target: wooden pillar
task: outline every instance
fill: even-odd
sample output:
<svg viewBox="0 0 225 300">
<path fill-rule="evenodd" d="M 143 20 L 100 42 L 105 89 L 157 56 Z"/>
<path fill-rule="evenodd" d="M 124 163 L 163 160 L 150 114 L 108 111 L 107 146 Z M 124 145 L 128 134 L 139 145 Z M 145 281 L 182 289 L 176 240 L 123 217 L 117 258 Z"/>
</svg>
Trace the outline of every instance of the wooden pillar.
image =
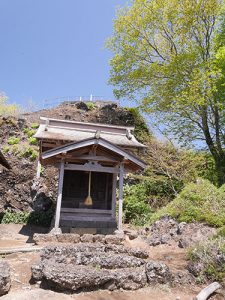
<svg viewBox="0 0 225 300">
<path fill-rule="evenodd" d="M 122 164 L 120 165 L 119 178 L 119 204 L 118 221 L 118 228 L 119 232 L 122 232 L 123 231 L 122 226 L 123 207 L 123 183 L 124 169 L 124 165 Z"/>
<path fill-rule="evenodd" d="M 61 208 L 62 194 L 63 188 L 64 172 L 64 161 L 62 160 L 60 164 L 59 176 L 58 191 L 57 204 L 56 208 L 55 223 L 55 227 L 56 229 L 59 228 L 60 214 Z"/>
<path fill-rule="evenodd" d="M 37 170 L 36 178 L 40 178 L 41 172 L 41 164 L 39 160 L 38 159 Z"/>
<path fill-rule="evenodd" d="M 116 191 L 117 177 L 117 173 L 113 173 L 112 186 L 112 217 L 115 218 L 116 216 Z"/>
</svg>

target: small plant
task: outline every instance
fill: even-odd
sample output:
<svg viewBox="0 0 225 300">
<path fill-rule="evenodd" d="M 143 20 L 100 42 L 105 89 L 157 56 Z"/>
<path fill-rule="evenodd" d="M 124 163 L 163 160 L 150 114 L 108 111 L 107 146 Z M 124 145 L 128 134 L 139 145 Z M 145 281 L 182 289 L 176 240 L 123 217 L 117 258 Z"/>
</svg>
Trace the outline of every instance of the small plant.
<svg viewBox="0 0 225 300">
<path fill-rule="evenodd" d="M 37 129 L 39 126 L 39 124 L 37 123 L 32 123 L 31 126 L 32 129 Z"/>
<path fill-rule="evenodd" d="M 7 142 L 9 145 L 15 145 L 19 143 L 20 141 L 21 140 L 17 137 L 10 137 Z"/>
<path fill-rule="evenodd" d="M 95 104 L 92 102 L 86 102 L 86 103 L 88 110 L 93 110 L 95 108 Z"/>
<path fill-rule="evenodd" d="M 4 153 L 8 153 L 10 151 L 10 147 L 8 146 L 4 146 L 2 149 Z"/>
<path fill-rule="evenodd" d="M 35 130 L 31 129 L 30 129 L 27 127 L 23 129 L 23 131 L 28 137 L 32 137 L 36 132 Z"/>
<path fill-rule="evenodd" d="M 20 150 L 18 145 L 13 145 L 11 149 L 11 153 L 17 156 L 18 155 L 20 154 Z"/>
<path fill-rule="evenodd" d="M 38 157 L 38 152 L 34 149 L 31 147 L 27 147 L 21 154 L 22 157 L 29 158 L 33 161 L 34 160 Z"/>
<path fill-rule="evenodd" d="M 37 139 L 33 137 L 29 137 L 28 140 L 30 145 L 37 145 L 38 143 Z"/>
</svg>

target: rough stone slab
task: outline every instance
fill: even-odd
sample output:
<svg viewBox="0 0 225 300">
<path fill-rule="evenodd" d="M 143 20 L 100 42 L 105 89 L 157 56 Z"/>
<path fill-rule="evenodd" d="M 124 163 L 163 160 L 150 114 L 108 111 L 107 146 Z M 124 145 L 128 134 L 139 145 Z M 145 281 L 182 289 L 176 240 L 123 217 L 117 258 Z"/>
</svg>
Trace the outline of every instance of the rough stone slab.
<svg viewBox="0 0 225 300">
<path fill-rule="evenodd" d="M 173 278 L 172 274 L 169 269 L 167 265 L 163 263 L 156 261 L 151 261 L 146 264 L 146 272 L 148 283 L 153 284 L 158 283 L 163 284 L 167 283 L 171 283 Z"/>
<path fill-rule="evenodd" d="M 0 261 L 0 295 L 4 295 L 4 294 L 8 293 L 9 290 L 11 286 L 10 269 L 9 264 L 5 261 Z"/>
<path fill-rule="evenodd" d="M 124 236 L 116 235 L 106 235 L 105 238 L 105 242 L 106 244 L 110 244 L 121 245 L 124 241 Z"/>
<path fill-rule="evenodd" d="M 35 243 L 35 244 L 39 245 L 40 244 L 52 243 L 56 243 L 57 241 L 57 236 L 54 234 L 40 234 L 36 233 L 33 235 L 33 239 Z"/>
<path fill-rule="evenodd" d="M 93 235 L 91 234 L 85 234 L 81 236 L 81 239 L 80 237 L 81 242 L 88 243 L 92 243 L 93 241 Z"/>
<path fill-rule="evenodd" d="M 58 242 L 65 243 L 79 243 L 80 241 L 80 235 L 78 234 L 66 233 L 62 233 L 64 234 L 60 234 L 56 236 Z"/>
</svg>

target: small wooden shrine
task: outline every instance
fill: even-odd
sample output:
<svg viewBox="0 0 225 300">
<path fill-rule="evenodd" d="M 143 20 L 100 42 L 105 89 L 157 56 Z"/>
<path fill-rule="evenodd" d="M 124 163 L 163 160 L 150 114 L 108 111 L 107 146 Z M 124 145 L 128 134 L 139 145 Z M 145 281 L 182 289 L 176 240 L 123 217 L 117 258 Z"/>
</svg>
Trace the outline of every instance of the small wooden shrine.
<svg viewBox="0 0 225 300">
<path fill-rule="evenodd" d="M 122 231 L 123 178 L 125 173 L 138 171 L 145 168 L 145 164 L 138 156 L 138 152 L 146 146 L 137 141 L 132 133 L 135 127 L 129 127 L 92 123 L 87 123 L 62 120 L 41 117 L 41 124 L 35 136 L 39 142 L 40 151 L 38 171 L 38 177 L 40 173 L 40 166 L 53 165 L 59 169 L 58 193 L 55 218 L 55 228 L 95 228 L 97 232 L 112 232 L 117 228 Z M 116 218 L 116 198 L 117 178 L 119 190 L 118 197 L 119 201 L 118 220 Z"/>
</svg>

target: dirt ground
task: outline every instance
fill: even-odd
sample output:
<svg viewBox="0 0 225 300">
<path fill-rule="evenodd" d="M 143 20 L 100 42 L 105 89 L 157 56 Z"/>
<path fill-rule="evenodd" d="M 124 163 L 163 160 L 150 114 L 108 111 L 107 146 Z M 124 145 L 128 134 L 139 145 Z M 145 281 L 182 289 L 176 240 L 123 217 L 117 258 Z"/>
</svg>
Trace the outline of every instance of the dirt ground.
<svg viewBox="0 0 225 300">
<path fill-rule="evenodd" d="M 9 294 L 1 297 L 2 300 L 52 300 L 50 299 L 59 300 L 69 299 L 86 300 L 142 300 L 192 300 L 198 293 L 202 287 L 198 286 L 182 286 L 174 288 L 164 285 L 144 288 L 137 291 L 116 291 L 110 292 L 106 290 L 101 290 L 90 292 L 68 295 L 40 289 L 37 285 L 30 284 L 31 272 L 31 266 L 35 263 L 39 261 L 40 252 L 32 252 L 24 253 L 20 252 L 2 256 L 2 259 L 7 260 L 11 268 L 12 285 Z M 174 271 L 182 271 L 185 269 L 186 261 L 185 249 L 180 249 L 174 246 L 162 245 L 155 247 L 150 247 L 144 242 L 138 239 L 133 241 L 126 240 L 126 245 L 132 247 L 140 247 L 146 249 L 149 253 L 150 259 L 159 260 L 164 262 Z M 38 228 L 23 228 L 23 226 L 14 224 L 6 225 L 0 224 L 0 250 L 13 248 L 28 247 L 33 247 L 32 239 L 32 235 Z"/>
</svg>

